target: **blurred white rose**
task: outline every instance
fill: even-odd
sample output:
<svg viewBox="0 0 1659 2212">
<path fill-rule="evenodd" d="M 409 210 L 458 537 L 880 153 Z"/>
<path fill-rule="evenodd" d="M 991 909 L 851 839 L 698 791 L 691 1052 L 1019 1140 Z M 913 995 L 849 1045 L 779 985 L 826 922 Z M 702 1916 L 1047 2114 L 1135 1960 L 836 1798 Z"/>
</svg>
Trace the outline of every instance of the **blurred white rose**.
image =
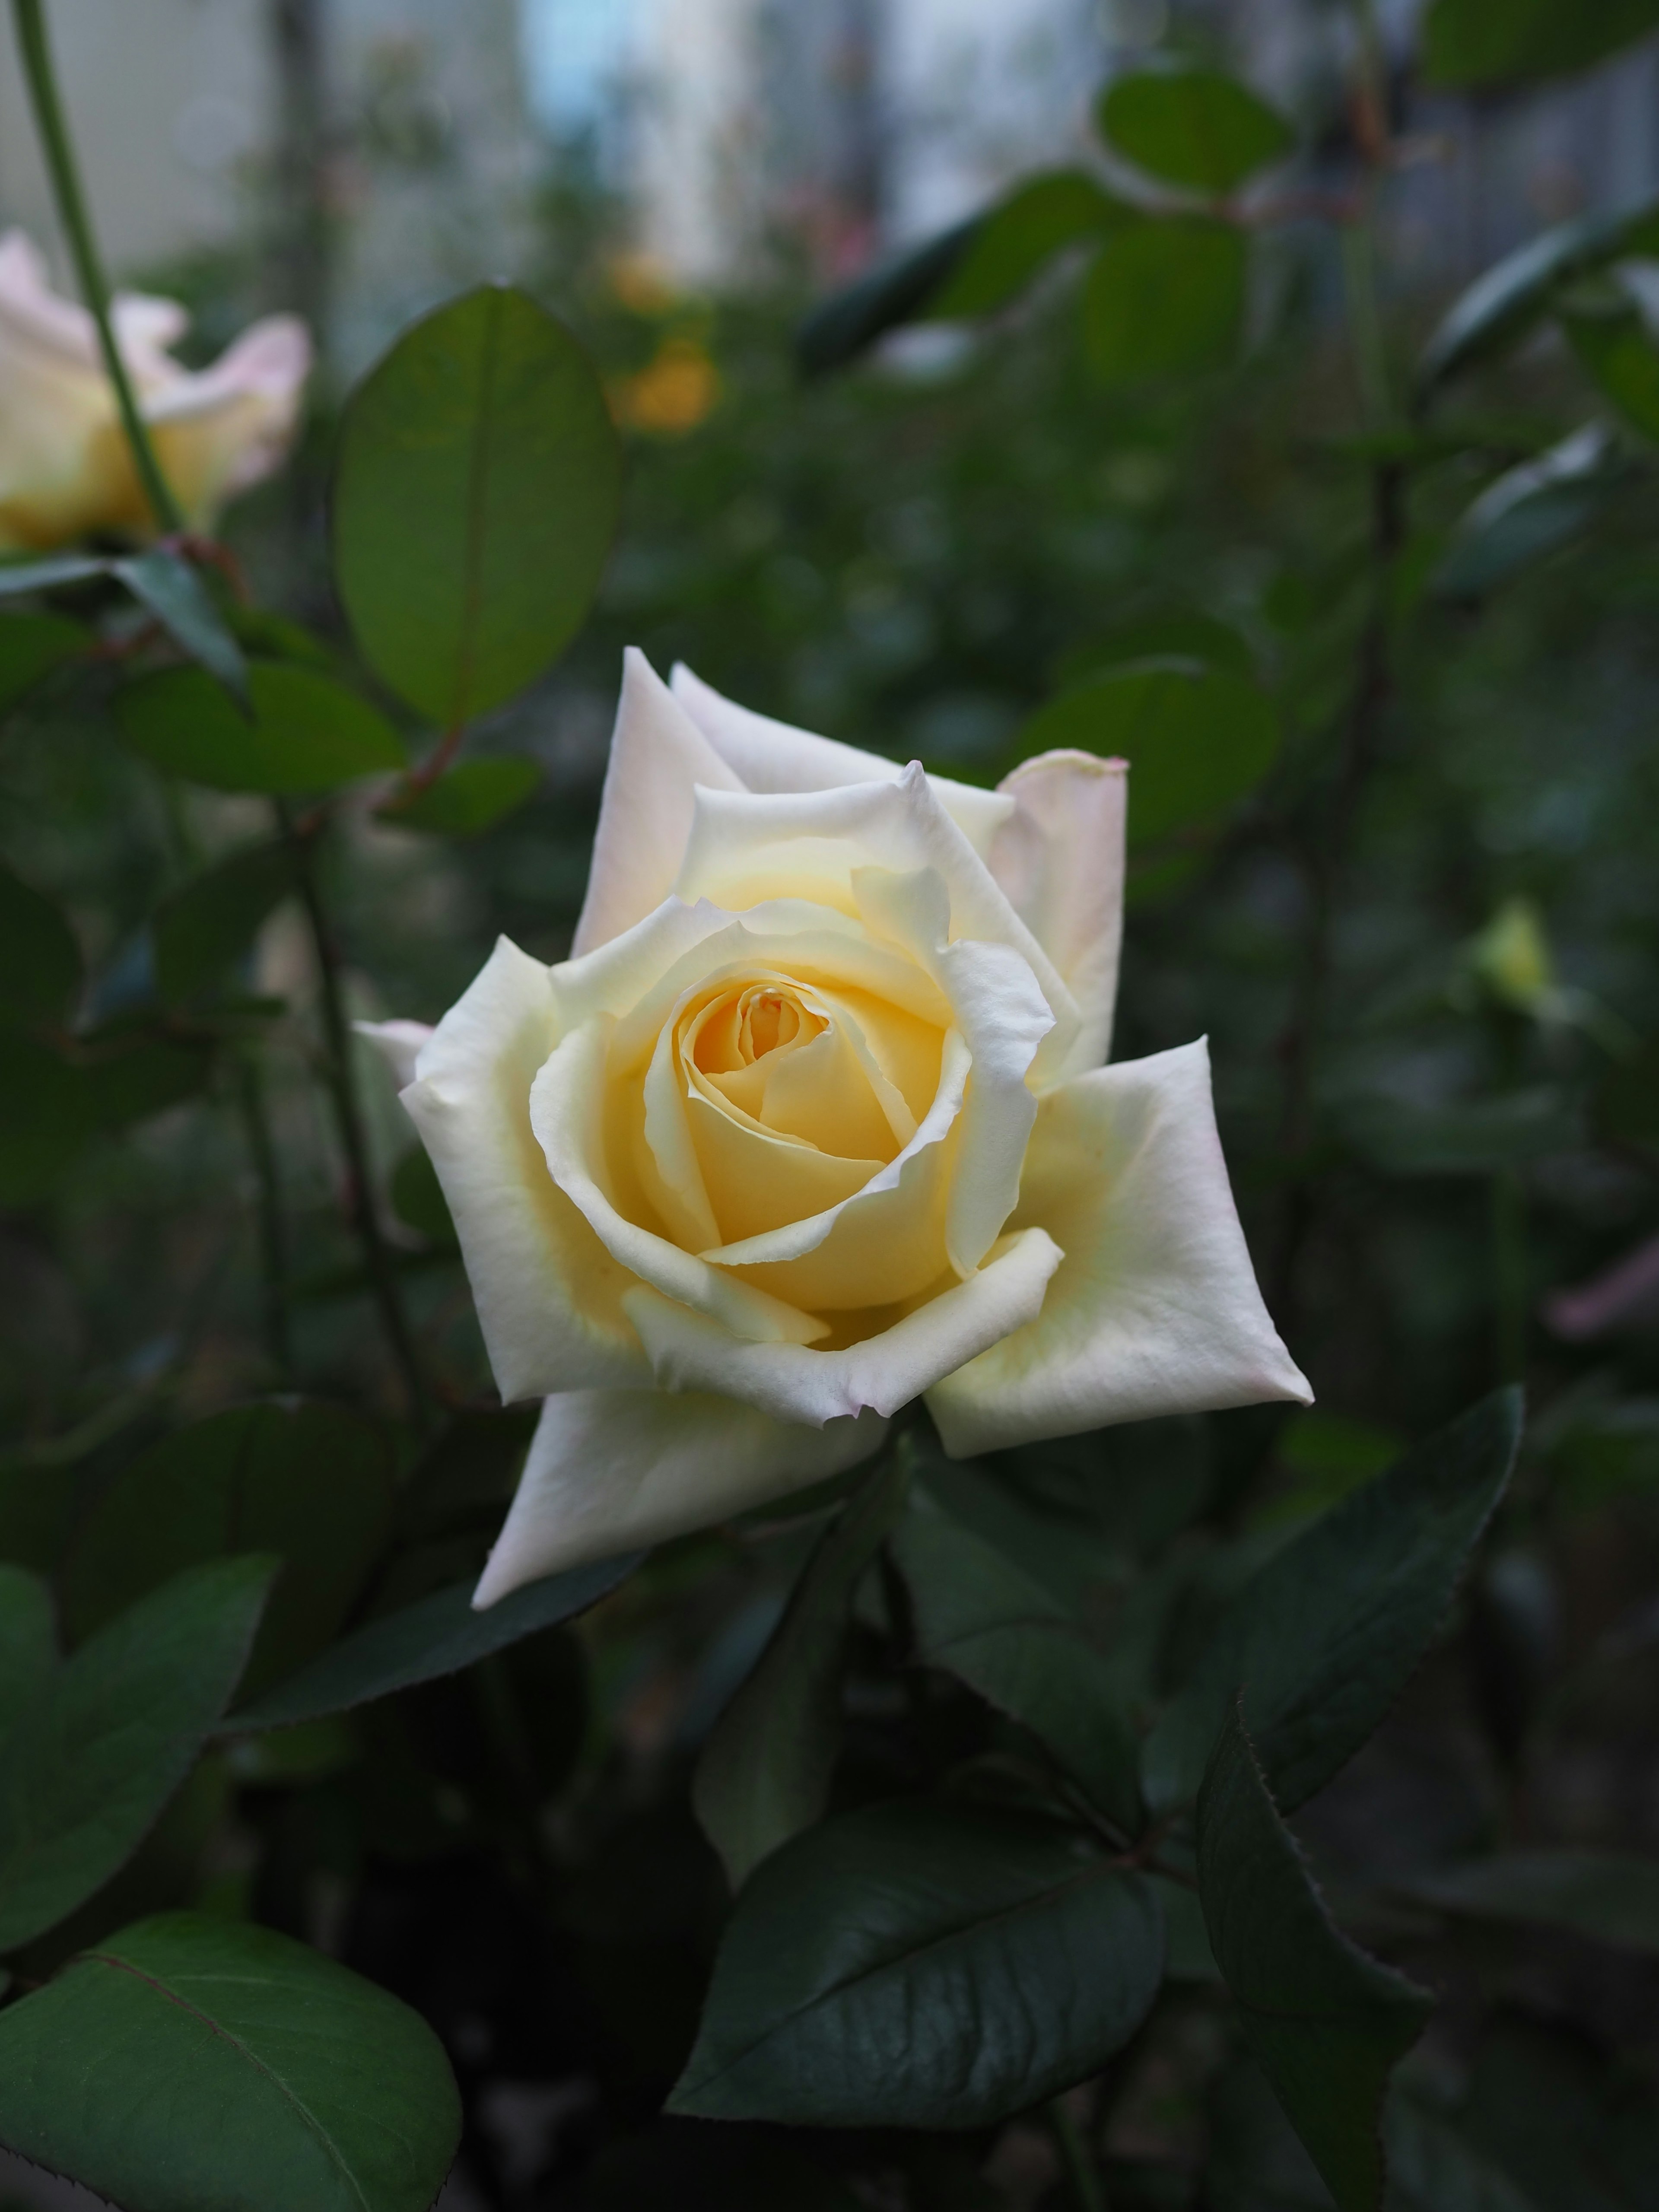
<svg viewBox="0 0 1659 2212">
<path fill-rule="evenodd" d="M 0 238 L 0 553 L 47 550 L 98 530 L 151 535 L 154 523 L 134 471 L 89 313 L 52 292 L 42 258 L 24 234 L 13 229 Z M 225 500 L 275 470 L 291 441 L 313 354 L 306 326 L 292 316 L 270 317 L 252 326 L 210 368 L 196 373 L 179 366 L 167 351 L 188 326 L 185 311 L 173 301 L 123 294 L 112 305 L 116 337 L 164 473 L 191 529 L 208 528 Z"/>
<path fill-rule="evenodd" d="M 546 1399 L 523 1480 L 476 1597 L 482 1605 L 550 1571 L 710 1522 L 848 1466 L 876 1448 L 891 1414 L 921 1395 L 955 1456 L 1154 1415 L 1311 1395 L 1264 1310 L 1228 1185 L 1202 1043 L 1106 1066 L 1122 915 L 1124 768 L 1073 751 L 1026 762 L 994 793 L 938 779 L 750 714 L 677 669 L 672 694 L 636 653 L 629 656 L 586 902 L 571 959 L 550 969 L 506 941 L 435 1031 L 394 1023 L 378 1033 L 452 1206 L 501 1395 Z"/>
</svg>

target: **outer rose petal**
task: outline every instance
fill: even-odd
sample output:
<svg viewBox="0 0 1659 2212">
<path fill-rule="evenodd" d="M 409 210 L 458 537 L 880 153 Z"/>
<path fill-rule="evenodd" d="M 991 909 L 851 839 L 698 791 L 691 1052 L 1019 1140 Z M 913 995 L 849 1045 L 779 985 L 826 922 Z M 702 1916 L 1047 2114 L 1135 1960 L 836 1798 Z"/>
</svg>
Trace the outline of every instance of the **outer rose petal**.
<svg viewBox="0 0 1659 2212">
<path fill-rule="evenodd" d="M 988 864 L 1014 908 L 1052 960 L 1079 1006 L 1082 1025 L 1066 1057 L 1065 1076 L 1098 1066 L 1108 1056 L 1117 983 L 1122 927 L 1127 764 L 1070 750 L 1040 755 L 1020 764 L 998 788 L 1016 800 L 1015 816 L 996 834 Z"/>
<path fill-rule="evenodd" d="M 1282 1399 L 1308 1403 L 1313 1395 L 1279 1340 L 1262 1303 L 1237 1214 L 1213 1118 L 1206 1046 L 1200 1043 L 1079 1076 L 1042 1100 L 1013 1226 L 1048 1226 L 1066 1248 L 1039 1315 L 933 1386 L 927 1395 L 947 1452 L 957 1457 L 1124 1421 Z M 657 1346 L 641 1327 L 655 1364 Z"/>
<path fill-rule="evenodd" d="M 354 1024 L 356 1031 L 376 1047 L 385 1058 L 400 1091 L 414 1082 L 419 1053 L 434 1033 L 431 1025 L 400 1019 L 380 1023 L 359 1021 Z"/>
<path fill-rule="evenodd" d="M 291 441 L 312 360 L 312 345 L 306 325 L 292 316 L 275 316 L 251 326 L 209 370 L 194 374 L 176 371 L 166 386 L 145 399 L 143 411 L 155 434 L 160 457 L 177 496 L 192 520 L 205 524 L 225 499 L 267 477 L 279 465 Z"/>
<path fill-rule="evenodd" d="M 547 1398 L 517 1493 L 473 1597 L 475 1607 L 486 1607 L 522 1584 L 574 1565 L 665 1540 L 823 1480 L 868 1456 L 880 1445 L 887 1424 L 873 1414 L 814 1429 L 788 1426 L 730 1400 L 703 1395 L 668 1395 L 647 1390 L 575 1390 Z"/>
<path fill-rule="evenodd" d="M 532 1084 L 553 1048 L 554 1023 L 548 969 L 502 938 L 482 972 L 420 1051 L 414 1082 L 401 1096 L 427 1146 L 452 1210 L 497 1386 L 507 1401 L 572 1388 L 646 1383 L 650 1373 L 618 1300 L 633 1279 L 610 1255 L 574 1206 L 553 1182 L 529 1120 Z"/>
</svg>

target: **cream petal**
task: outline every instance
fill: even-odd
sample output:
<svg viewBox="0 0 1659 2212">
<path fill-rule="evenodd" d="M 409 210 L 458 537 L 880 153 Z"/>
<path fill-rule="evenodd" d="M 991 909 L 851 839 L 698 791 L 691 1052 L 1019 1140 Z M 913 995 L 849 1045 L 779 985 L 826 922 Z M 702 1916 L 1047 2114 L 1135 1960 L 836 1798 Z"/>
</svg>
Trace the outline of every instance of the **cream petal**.
<svg viewBox="0 0 1659 2212">
<path fill-rule="evenodd" d="M 650 1375 L 618 1296 L 632 1281 L 550 1175 L 530 1119 L 531 1085 L 554 1044 L 554 1017 L 547 969 L 503 937 L 477 978 L 419 1050 L 415 1080 L 401 1095 L 428 1150 L 453 1216 L 492 1367 L 502 1397 L 510 1401 L 575 1386 L 644 1383 Z"/>
<path fill-rule="evenodd" d="M 434 1033 L 431 1025 L 401 1019 L 379 1023 L 359 1021 L 353 1024 L 356 1032 L 375 1046 L 382 1054 L 400 1091 L 414 1081 L 419 1053 Z"/>
<path fill-rule="evenodd" d="M 940 1291 L 881 1332 L 842 1350 L 819 1351 L 797 1344 L 745 1342 L 705 1313 L 696 1312 L 642 1284 L 627 1293 L 625 1303 L 663 1389 L 714 1391 L 757 1407 L 779 1420 L 819 1425 L 873 1409 L 886 1416 L 1038 1313 L 1049 1278 L 1061 1261 L 1060 1249 L 1042 1230 L 1030 1229 L 1005 1240 L 977 1273 Z"/>
<path fill-rule="evenodd" d="M 683 664 L 676 664 L 670 678 L 673 696 L 748 789 L 757 793 L 808 793 L 869 781 L 896 781 L 902 771 L 899 763 L 820 736 L 744 708 L 715 691 Z M 939 801 L 981 856 L 987 855 L 998 832 L 1016 811 L 1005 795 L 933 775 L 928 780 Z"/>
<path fill-rule="evenodd" d="M 630 647 L 624 656 L 623 678 L 604 786 L 586 891 L 573 941 L 573 954 L 577 958 L 622 935 L 653 913 L 672 890 L 692 823 L 696 786 L 740 793 L 744 785 L 676 702 L 642 653 Z"/>
<path fill-rule="evenodd" d="M 194 374 L 180 371 L 144 399 L 143 410 L 175 494 L 194 521 L 209 521 L 226 499 L 268 477 L 280 465 L 291 443 L 313 356 L 307 326 L 292 316 L 276 316 L 252 325 L 207 370 Z"/>
<path fill-rule="evenodd" d="M 989 866 L 1013 907 L 1048 955 L 1080 1009 L 1081 1026 L 1067 1055 L 1062 1078 L 1099 1066 L 1108 1057 L 1117 981 L 1123 915 L 1127 764 L 1070 750 L 1043 754 L 1021 763 L 998 787 L 1017 803 L 1014 816 L 998 832 L 989 853 Z"/>
<path fill-rule="evenodd" d="M 544 1407 L 519 1488 L 474 1596 L 475 1607 L 487 1607 L 518 1587 L 550 1573 L 656 1542 L 716 1522 L 836 1474 L 872 1455 L 884 1440 L 886 1424 L 873 1413 L 810 1428 L 784 1424 L 728 1399 L 699 1394 L 669 1395 L 655 1391 L 589 1389 L 550 1395 Z"/>
<path fill-rule="evenodd" d="M 823 1322 L 745 1285 L 629 1218 L 617 1204 L 610 1186 L 614 1168 L 606 1157 L 606 1112 L 614 1104 L 607 1082 L 607 1049 L 612 1021 L 602 1017 L 562 1038 L 535 1076 L 529 1092 L 530 1120 L 554 1182 L 581 1212 L 616 1263 L 635 1278 L 712 1319 L 723 1333 L 738 1332 L 744 1339 L 805 1344 L 828 1332 Z"/>
<path fill-rule="evenodd" d="M 931 1387 L 927 1399 L 947 1451 L 957 1457 L 1120 1422 L 1282 1399 L 1310 1403 L 1312 1393 L 1277 1335 L 1261 1299 L 1231 1190 L 1212 1111 L 1207 1050 L 1202 1042 L 1079 1076 L 1042 1100 L 1015 1224 L 1046 1227 L 1065 1239 L 1066 1255 L 1039 1314 Z M 641 1328 L 654 1367 L 662 1369 L 655 1338 Z"/>
</svg>

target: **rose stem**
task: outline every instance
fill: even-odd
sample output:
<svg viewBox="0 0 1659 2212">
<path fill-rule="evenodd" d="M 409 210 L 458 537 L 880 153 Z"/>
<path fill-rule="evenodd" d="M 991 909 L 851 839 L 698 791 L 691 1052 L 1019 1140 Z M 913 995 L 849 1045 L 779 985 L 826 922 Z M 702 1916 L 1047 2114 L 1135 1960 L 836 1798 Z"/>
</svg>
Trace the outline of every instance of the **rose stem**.
<svg viewBox="0 0 1659 2212">
<path fill-rule="evenodd" d="M 184 530 L 184 518 L 161 470 L 116 342 L 110 315 L 108 284 L 88 215 L 51 55 L 42 0 L 12 0 L 15 27 L 33 114 L 49 170 L 55 203 L 70 250 L 85 304 L 92 316 L 137 476 L 161 532 L 172 536 Z"/>
</svg>

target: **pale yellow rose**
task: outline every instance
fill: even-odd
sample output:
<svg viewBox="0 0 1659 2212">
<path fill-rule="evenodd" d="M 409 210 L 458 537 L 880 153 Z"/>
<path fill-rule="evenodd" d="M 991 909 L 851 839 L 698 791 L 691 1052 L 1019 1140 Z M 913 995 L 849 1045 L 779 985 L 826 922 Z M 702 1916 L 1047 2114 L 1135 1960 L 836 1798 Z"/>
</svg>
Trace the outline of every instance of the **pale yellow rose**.
<svg viewBox="0 0 1659 2212">
<path fill-rule="evenodd" d="M 399 1023 L 376 1029 L 451 1204 L 501 1395 L 546 1399 L 521 1485 L 476 1596 L 480 1605 L 550 1571 L 702 1525 L 842 1469 L 873 1450 L 896 1410 L 921 1395 L 954 1455 L 1158 1414 L 1310 1395 L 1264 1310 L 1226 1180 L 1202 1044 L 1106 1066 L 1121 935 L 1125 782 L 1123 765 L 1066 751 L 1026 762 L 995 793 L 960 786 L 749 714 L 678 669 L 672 691 L 630 653 L 574 957 L 550 969 L 506 941 L 435 1031 Z"/>
<path fill-rule="evenodd" d="M 0 554 L 46 550 L 98 531 L 152 535 L 153 520 L 137 483 L 89 313 L 52 292 L 41 258 L 21 231 L 0 236 Z M 112 305 L 116 338 L 164 473 L 191 529 L 210 528 L 224 501 L 274 471 L 290 443 L 312 356 L 308 334 L 296 318 L 278 315 L 253 325 L 209 369 L 192 373 L 167 352 L 188 327 L 185 310 L 169 301 L 123 294 Z"/>
</svg>

